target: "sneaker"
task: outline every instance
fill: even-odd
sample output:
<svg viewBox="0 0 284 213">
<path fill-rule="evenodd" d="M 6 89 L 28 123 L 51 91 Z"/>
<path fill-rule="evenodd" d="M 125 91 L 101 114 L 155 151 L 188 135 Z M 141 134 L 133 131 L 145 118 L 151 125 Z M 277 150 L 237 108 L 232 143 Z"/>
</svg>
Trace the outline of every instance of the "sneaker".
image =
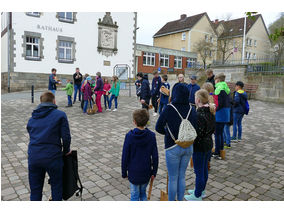
<svg viewBox="0 0 284 213">
<path fill-rule="evenodd" d="M 194 194 L 195 189 L 193 190 L 189 190 L 187 191 L 189 195 L 190 194 Z M 206 197 L 205 191 L 206 190 L 202 191 L 201 197 L 204 198 Z"/>
<path fill-rule="evenodd" d="M 187 195 L 184 196 L 185 200 L 190 201 L 202 201 L 202 196 L 198 197 L 200 198 L 195 197 L 194 192 L 193 194 Z"/>
<path fill-rule="evenodd" d="M 227 144 L 223 147 L 226 149 L 230 149 L 231 147 L 231 145 L 227 145 Z"/>
<path fill-rule="evenodd" d="M 221 160 L 221 157 L 219 155 L 215 155 L 214 158 L 214 159 L 218 160 Z"/>
<path fill-rule="evenodd" d="M 113 111 L 113 112 L 117 111 L 116 107 Z"/>
<path fill-rule="evenodd" d="M 153 113 L 153 115 L 154 117 L 158 115 L 157 113 Z"/>
<path fill-rule="evenodd" d="M 106 109 L 106 111 L 111 111 L 111 109 Z"/>
<path fill-rule="evenodd" d="M 238 142 L 238 141 L 235 137 L 231 137 L 231 142 Z"/>
<path fill-rule="evenodd" d="M 242 142 L 242 139 L 237 139 L 238 142 Z"/>
</svg>

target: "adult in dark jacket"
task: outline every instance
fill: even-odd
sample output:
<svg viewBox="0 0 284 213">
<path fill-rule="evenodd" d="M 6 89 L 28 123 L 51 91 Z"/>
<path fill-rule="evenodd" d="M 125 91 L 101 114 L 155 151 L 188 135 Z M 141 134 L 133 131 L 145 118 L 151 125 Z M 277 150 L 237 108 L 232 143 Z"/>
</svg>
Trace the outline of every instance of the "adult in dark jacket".
<svg viewBox="0 0 284 213">
<path fill-rule="evenodd" d="M 152 81 L 151 98 L 152 96 L 152 104 L 154 108 L 154 112 L 153 116 L 156 116 L 157 115 L 158 105 L 158 100 L 160 97 L 160 89 L 162 84 L 161 82 L 161 78 L 158 73 L 158 71 L 154 71 L 153 76 L 154 74 L 154 77 Z"/>
<path fill-rule="evenodd" d="M 193 151 L 193 146 L 183 148 L 177 145 L 171 137 L 169 132 L 167 128 L 165 128 L 166 124 L 167 124 L 174 137 L 174 138 L 178 139 L 179 128 L 181 121 L 180 117 L 172 106 L 168 105 L 167 105 L 161 113 L 155 128 L 157 132 L 164 135 L 166 161 L 168 172 L 169 178 L 168 191 L 168 195 L 169 201 L 174 201 L 177 196 L 177 200 L 182 201 L 184 197 L 185 187 L 185 172 L 187 168 L 189 161 Z M 191 108 L 191 111 L 188 119 L 195 129 L 196 125 L 196 114 L 195 107 L 189 104 L 189 91 L 187 87 L 184 83 L 176 83 L 172 90 L 172 105 L 174 105 L 183 118 L 186 118 Z"/>
<path fill-rule="evenodd" d="M 104 86 L 103 81 L 101 77 L 101 73 L 99 72 L 97 72 L 96 75 L 97 75 L 96 82 L 96 86 L 94 90 L 96 94 L 96 104 L 98 108 L 98 112 L 102 112 L 101 102 L 101 98 L 103 94 L 104 90 L 103 92 L 103 88 Z"/>
<path fill-rule="evenodd" d="M 209 105 L 209 94 L 206 90 L 202 89 L 197 92 L 195 100 L 197 108 L 197 129 L 196 127 L 197 136 L 194 142 L 193 161 L 195 174 L 196 174 L 195 186 L 195 190 L 187 190 L 190 195 L 186 195 L 185 198 L 187 200 L 202 200 L 205 194 L 205 189 L 208 178 L 208 165 L 209 159 L 211 155 L 211 151 L 213 146 L 212 134 L 214 133 L 215 129 L 215 115 L 214 117 L 215 109 L 215 105 Z"/>
<path fill-rule="evenodd" d="M 142 108 L 144 108 L 148 110 L 149 109 L 150 97 L 151 99 L 150 87 L 148 79 L 148 75 L 146 74 L 145 73 L 144 77 L 142 73 L 140 73 L 139 78 L 141 82 L 141 90 L 140 101 L 142 105 Z"/>
<path fill-rule="evenodd" d="M 46 171 L 49 174 L 53 201 L 58 201 L 62 200 L 62 183 L 63 161 L 63 155 L 71 153 L 70 148 L 71 138 L 69 126 L 66 114 L 62 111 L 58 110 L 55 104 L 55 96 L 50 92 L 45 92 L 40 96 L 41 103 L 33 112 L 31 117 L 28 122 L 27 129 L 30 137 L 30 141 L 28 147 L 28 159 L 29 181 L 31 191 L 30 200 L 35 201 L 40 201 L 42 198 L 42 193 Z"/>
<path fill-rule="evenodd" d="M 77 92 L 79 89 L 79 93 L 78 98 L 80 102 L 81 100 L 81 89 L 82 79 L 83 77 L 81 73 L 80 72 L 79 68 L 76 68 L 76 72 L 73 74 L 74 86 L 74 98 L 73 105 L 76 102 Z"/>
<path fill-rule="evenodd" d="M 195 75 L 191 76 L 190 81 L 191 79 L 191 83 L 187 86 L 189 91 L 189 103 L 194 104 L 195 104 L 195 94 L 200 88 L 200 87 L 197 83 L 197 76 L 193 76 Z"/>
<path fill-rule="evenodd" d="M 146 188 L 150 178 L 155 178 L 157 173 L 158 167 L 158 153 L 155 133 L 146 128 L 145 127 L 149 119 L 149 113 L 144 109 L 134 110 L 133 117 L 133 121 L 136 127 L 136 128 L 128 132 L 126 135 L 123 147 L 122 160 L 121 169 L 122 167 L 122 177 L 125 178 L 127 177 L 130 182 L 131 194 L 131 201 L 143 200 L 147 200 L 146 193 Z"/>
<path fill-rule="evenodd" d="M 215 80 L 215 75 L 213 74 L 213 70 L 211 69 L 207 69 L 209 70 L 206 70 L 207 79 L 206 82 L 208 82 L 212 84 L 215 90 L 215 82 L 214 78 Z"/>
<path fill-rule="evenodd" d="M 232 140 L 240 142 L 242 139 L 242 120 L 245 113 L 246 104 L 247 98 L 247 93 L 243 90 L 244 84 L 243 82 L 239 81 L 238 81 L 235 86 L 234 99 L 233 104 L 234 102 L 233 111 L 233 133 Z M 237 131 L 238 133 L 238 138 L 237 135 Z"/>
<path fill-rule="evenodd" d="M 51 71 L 52 73 L 49 77 L 49 81 L 48 90 L 50 90 L 55 96 L 55 92 L 57 88 L 56 85 L 57 84 L 61 83 L 58 81 L 56 81 L 56 74 L 57 70 L 54 68 L 53 67 Z"/>
</svg>

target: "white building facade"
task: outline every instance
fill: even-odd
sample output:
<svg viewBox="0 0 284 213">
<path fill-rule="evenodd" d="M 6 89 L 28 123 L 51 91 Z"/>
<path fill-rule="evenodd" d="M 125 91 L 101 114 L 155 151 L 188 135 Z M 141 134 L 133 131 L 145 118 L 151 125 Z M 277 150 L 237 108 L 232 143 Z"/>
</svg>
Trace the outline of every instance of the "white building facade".
<svg viewBox="0 0 284 213">
<path fill-rule="evenodd" d="M 113 70 L 119 63 L 129 67 L 129 73 L 132 73 L 134 66 L 134 47 L 135 45 L 134 36 L 136 17 L 136 13 L 84 12 L 80 13 L 74 12 L 28 12 L 24 13 L 16 12 L 14 13 L 1 13 L 1 59 L 2 89 L 10 87 L 10 91 L 15 91 L 27 89 L 33 84 L 37 88 L 46 87 L 51 69 L 56 67 L 59 78 L 70 78 L 75 71 L 75 67 L 79 67 L 82 74 L 87 73 L 94 77 L 97 72 L 101 72 L 103 76 L 110 77 L 117 73 Z"/>
</svg>

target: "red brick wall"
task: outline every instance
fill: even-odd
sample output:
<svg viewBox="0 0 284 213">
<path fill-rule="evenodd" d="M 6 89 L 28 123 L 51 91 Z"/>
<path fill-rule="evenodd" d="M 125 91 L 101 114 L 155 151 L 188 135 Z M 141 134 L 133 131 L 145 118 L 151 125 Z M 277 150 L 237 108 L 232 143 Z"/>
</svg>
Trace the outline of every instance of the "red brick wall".
<svg viewBox="0 0 284 213">
<path fill-rule="evenodd" d="M 153 71 L 158 70 L 159 65 L 160 67 L 159 55 L 157 52 L 155 55 L 155 66 L 149 66 L 143 65 L 143 51 L 141 55 L 142 56 L 138 56 L 138 62 L 137 66 L 138 70 L 137 70 L 138 72 L 147 73 L 153 73 Z M 183 73 L 184 75 L 184 68 L 188 67 L 187 66 L 187 59 L 186 57 L 182 57 L 182 69 L 175 69 L 174 66 L 174 55 L 170 55 L 169 58 L 169 68 L 174 68 L 174 72 L 167 72 L 168 68 L 162 67 L 161 68 L 161 73 L 163 74 L 167 74 L 169 73 L 174 74 L 178 74 Z"/>
</svg>

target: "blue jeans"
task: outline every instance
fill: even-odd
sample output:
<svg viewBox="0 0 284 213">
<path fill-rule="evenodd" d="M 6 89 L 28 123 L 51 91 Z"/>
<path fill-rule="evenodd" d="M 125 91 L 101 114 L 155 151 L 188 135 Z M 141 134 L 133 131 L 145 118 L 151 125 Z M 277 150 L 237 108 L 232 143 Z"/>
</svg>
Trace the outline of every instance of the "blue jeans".
<svg viewBox="0 0 284 213">
<path fill-rule="evenodd" d="M 242 121 L 244 114 L 237 113 L 233 113 L 233 138 L 236 138 L 241 139 L 242 137 Z M 238 138 L 237 135 L 237 131 L 238 133 Z"/>
<path fill-rule="evenodd" d="M 166 163 L 168 171 L 169 180 L 168 187 L 168 200 L 171 201 L 175 201 L 175 200 L 177 196 L 177 200 L 182 201 L 184 197 L 185 187 L 185 173 L 193 151 L 193 146 L 191 146 L 187 148 L 183 148 L 177 145 L 174 148 L 166 150 L 165 155 L 166 159 Z"/>
<path fill-rule="evenodd" d="M 195 184 L 195 195 L 196 197 L 200 197 L 202 193 L 203 190 L 204 192 L 207 183 L 208 177 L 208 162 L 211 155 L 211 151 L 207 151 L 209 152 L 194 152 L 192 158 L 193 156 L 193 159 L 194 171 L 196 175 Z"/>
<path fill-rule="evenodd" d="M 54 95 L 55 97 L 55 94 L 56 90 L 50 90 Z"/>
<path fill-rule="evenodd" d="M 129 200 L 134 201 L 147 201 L 146 190 L 148 183 L 140 185 L 135 185 L 131 183 L 130 182 L 130 187 L 131 199 Z"/>
<path fill-rule="evenodd" d="M 61 201 L 62 199 L 62 184 L 63 166 L 63 162 L 62 158 L 59 158 L 47 163 L 39 162 L 38 162 L 31 164 L 29 163 L 28 167 L 29 173 L 29 181 L 31 193 L 30 196 L 30 200 L 33 201 L 41 201 L 42 199 L 42 194 L 45 176 L 46 172 L 47 172 L 50 178 L 51 189 L 52 199 L 54 201 Z"/>
<path fill-rule="evenodd" d="M 159 109 L 159 113 L 160 115 L 163 110 L 167 105 L 168 104 L 162 103 L 160 102 Z"/>
<path fill-rule="evenodd" d="M 74 93 L 75 91 L 74 96 L 74 103 L 76 101 L 77 93 L 77 92 L 79 89 L 79 93 L 78 98 L 80 102 L 81 100 L 81 85 L 74 84 Z"/>
<path fill-rule="evenodd" d="M 86 113 L 87 112 L 88 104 L 90 104 L 91 101 L 90 100 L 86 100 L 84 101 L 84 105 L 83 112 Z"/>
<path fill-rule="evenodd" d="M 67 97 L 68 99 L 68 106 L 72 106 L 72 97 L 68 95 Z"/>
<path fill-rule="evenodd" d="M 229 145 L 231 144 L 231 140 L 230 136 L 231 138 L 230 133 L 230 125 L 226 124 L 224 126 L 224 135 L 223 133 L 224 140 L 228 146 Z"/>
<path fill-rule="evenodd" d="M 114 95 L 112 95 L 109 101 L 109 109 L 111 109 L 113 98 L 115 101 L 115 107 L 117 110 L 117 104 L 118 106 L 117 101 L 117 97 Z"/>
<path fill-rule="evenodd" d="M 225 123 L 220 123 L 216 122 L 215 135 L 215 153 L 213 154 L 220 155 L 220 150 L 223 150 L 224 148 L 224 140 L 223 136 L 224 128 Z"/>
<path fill-rule="evenodd" d="M 108 104 L 109 106 L 109 96 L 108 95 L 104 95 L 104 104 L 106 109 L 107 107 Z"/>
</svg>

